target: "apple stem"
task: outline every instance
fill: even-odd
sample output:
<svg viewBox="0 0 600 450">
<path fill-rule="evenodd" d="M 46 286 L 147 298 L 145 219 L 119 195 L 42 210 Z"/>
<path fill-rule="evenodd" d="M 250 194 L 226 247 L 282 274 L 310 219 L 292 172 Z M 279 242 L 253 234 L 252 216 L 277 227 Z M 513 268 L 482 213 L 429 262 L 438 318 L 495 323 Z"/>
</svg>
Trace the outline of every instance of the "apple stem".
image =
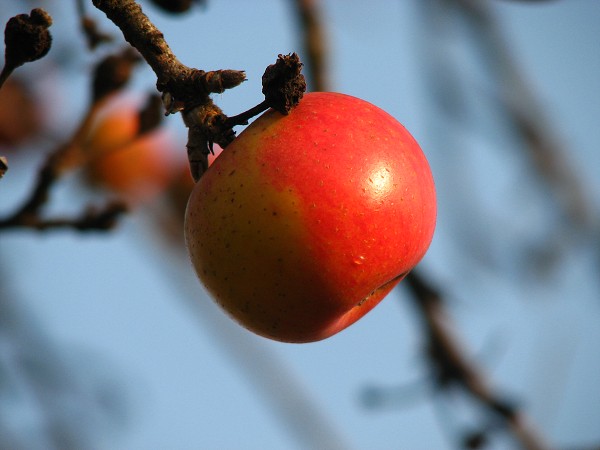
<svg viewBox="0 0 600 450">
<path fill-rule="evenodd" d="M 225 128 L 232 128 L 238 125 L 247 125 L 250 118 L 251 118 L 265 111 L 270 107 L 269 103 L 265 98 L 262 102 L 246 111 L 234 116 L 228 117 L 225 122 Z"/>
</svg>

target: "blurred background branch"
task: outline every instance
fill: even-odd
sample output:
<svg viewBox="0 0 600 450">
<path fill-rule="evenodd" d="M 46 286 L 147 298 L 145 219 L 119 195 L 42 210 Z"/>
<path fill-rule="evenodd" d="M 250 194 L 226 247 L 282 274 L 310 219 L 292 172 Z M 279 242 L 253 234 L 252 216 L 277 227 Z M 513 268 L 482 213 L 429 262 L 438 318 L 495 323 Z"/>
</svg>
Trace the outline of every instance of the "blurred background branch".
<svg viewBox="0 0 600 450">
<path fill-rule="evenodd" d="M 550 449 L 549 445 L 532 424 L 530 418 L 510 400 L 498 394 L 491 385 L 482 371 L 468 355 L 468 350 L 459 340 L 456 327 L 446 310 L 445 301 L 439 292 L 430 285 L 417 271 L 412 271 L 404 281 L 411 292 L 415 307 L 421 319 L 426 341 L 424 350 L 437 390 L 449 393 L 454 386 L 459 387 L 465 394 L 474 398 L 484 406 L 489 414 L 502 420 L 506 429 L 513 435 L 516 442 L 525 450 L 541 450 Z M 485 430 L 483 426 L 479 428 Z"/>
<path fill-rule="evenodd" d="M 594 224 L 586 190 L 569 162 L 568 153 L 576 150 L 566 147 L 557 134 L 557 127 L 552 124 L 537 95 L 536 89 L 527 81 L 526 76 L 515 60 L 508 45 L 505 37 L 497 22 L 490 2 L 470 0 L 444 0 L 451 8 L 455 7 L 458 13 L 464 20 L 466 33 L 473 36 L 471 41 L 480 52 L 480 56 L 495 81 L 492 85 L 497 88 L 497 92 L 490 92 L 491 97 L 501 114 L 505 116 L 512 128 L 519 136 L 534 168 L 547 183 L 549 191 L 553 193 L 556 203 L 570 223 L 576 228 L 587 229 Z"/>
<path fill-rule="evenodd" d="M 330 64 L 330 60 L 328 52 L 329 41 L 327 37 L 324 17 L 321 10 L 323 6 L 321 0 L 290 0 L 295 4 L 297 22 L 300 32 L 304 59 L 307 63 L 308 85 L 310 90 L 315 91 L 328 91 L 330 88 L 328 64 Z"/>
</svg>

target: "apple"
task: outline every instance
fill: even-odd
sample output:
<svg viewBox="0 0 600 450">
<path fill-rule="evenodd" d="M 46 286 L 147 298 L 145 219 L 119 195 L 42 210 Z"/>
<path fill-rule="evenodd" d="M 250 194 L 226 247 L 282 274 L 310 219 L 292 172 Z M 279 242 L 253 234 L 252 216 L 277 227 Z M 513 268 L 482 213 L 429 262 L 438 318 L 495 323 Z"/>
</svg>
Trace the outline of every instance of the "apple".
<svg viewBox="0 0 600 450">
<path fill-rule="evenodd" d="M 100 186 L 121 195 L 131 205 L 137 205 L 149 201 L 165 190 L 175 175 L 175 162 L 173 148 L 173 136 L 165 129 L 160 127 L 139 135 L 140 120 L 137 107 L 133 101 L 120 99 L 107 109 L 86 140 L 87 163 L 85 168 L 87 181 L 96 186 Z"/>
<path fill-rule="evenodd" d="M 88 152 L 92 157 L 104 154 L 129 144 L 134 141 L 138 134 L 140 124 L 139 109 L 133 100 L 127 98 L 117 97 L 110 102 L 107 106 L 103 108 L 96 123 L 94 125 L 86 139 L 85 145 Z"/>
<path fill-rule="evenodd" d="M 14 153 L 16 147 L 17 147 L 36 135 L 41 130 L 43 123 L 43 118 L 35 94 L 29 90 L 26 82 L 12 76 L 5 81 L 0 90 L 0 129 L 0 147 L 6 148 L 10 152 Z"/>
<path fill-rule="evenodd" d="M 427 161 L 417 142 L 399 122 L 378 107 L 357 98 L 337 93 L 314 92 L 306 94 L 297 107 L 285 116 L 274 110 L 267 111 L 243 131 L 219 156 L 196 184 L 188 201 L 185 220 L 185 238 L 189 254 L 197 275 L 218 304 L 239 323 L 256 334 L 283 342 L 313 342 L 332 336 L 357 321 L 379 303 L 423 257 L 432 240 L 436 218 L 436 199 L 433 178 Z"/>
<path fill-rule="evenodd" d="M 213 163 L 223 150 L 219 145 L 215 143 L 213 146 L 212 153 L 209 153 L 208 158 L 208 164 L 209 166 L 213 164 Z"/>
<path fill-rule="evenodd" d="M 155 131 L 147 135 L 143 135 L 127 145 L 113 150 L 91 160 L 88 169 L 88 177 L 92 183 L 102 186 L 122 196 L 132 205 L 138 205 L 154 198 L 166 189 L 174 173 L 171 157 L 165 150 L 170 147 L 170 137 L 160 131 Z"/>
</svg>

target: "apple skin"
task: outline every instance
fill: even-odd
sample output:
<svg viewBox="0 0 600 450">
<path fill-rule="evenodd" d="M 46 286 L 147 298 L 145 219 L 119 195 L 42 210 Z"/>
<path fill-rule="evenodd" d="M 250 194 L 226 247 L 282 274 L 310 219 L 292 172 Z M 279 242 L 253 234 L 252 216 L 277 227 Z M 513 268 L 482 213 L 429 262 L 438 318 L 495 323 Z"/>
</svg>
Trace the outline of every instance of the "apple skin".
<svg viewBox="0 0 600 450">
<path fill-rule="evenodd" d="M 244 327 L 262 336 L 284 342 L 311 342 L 327 338 L 349 326 L 377 305 L 423 257 L 432 240 L 436 218 L 436 201 L 434 183 L 428 163 L 418 144 L 405 128 L 391 116 L 372 104 L 345 94 L 317 92 L 307 94 L 287 117 L 270 109 L 244 130 L 213 163 L 194 187 L 186 208 L 185 237 L 192 263 L 200 279 L 218 304 Z"/>
</svg>

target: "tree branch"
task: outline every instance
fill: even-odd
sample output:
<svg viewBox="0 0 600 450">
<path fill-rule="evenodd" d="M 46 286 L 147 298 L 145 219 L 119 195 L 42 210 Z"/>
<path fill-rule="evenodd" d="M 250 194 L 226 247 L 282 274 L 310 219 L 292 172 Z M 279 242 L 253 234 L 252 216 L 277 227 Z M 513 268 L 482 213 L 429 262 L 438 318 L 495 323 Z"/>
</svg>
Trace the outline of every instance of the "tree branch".
<svg viewBox="0 0 600 450">
<path fill-rule="evenodd" d="M 207 72 L 189 67 L 180 62 L 168 45 L 163 35 L 143 12 L 141 7 L 134 0 L 93 0 L 93 4 L 100 10 L 104 12 L 111 21 L 120 28 L 126 41 L 138 50 L 157 76 L 157 89 L 163 93 L 167 92 L 176 99 L 184 104 L 184 109 L 189 109 L 200 104 L 211 102 L 208 96 L 212 93 L 221 93 L 225 90 L 236 86 L 245 80 L 245 72 L 235 70 L 222 70 Z"/>
<path fill-rule="evenodd" d="M 93 229 L 106 229 L 115 224 L 115 219 L 125 211 L 124 205 L 114 203 L 101 212 L 89 210 L 80 217 L 73 219 L 45 219 L 41 217 L 42 209 L 49 199 L 51 188 L 64 174 L 78 167 L 85 161 L 86 155 L 83 148 L 83 142 L 89 134 L 98 114 L 112 95 L 124 87 L 128 81 L 131 74 L 134 61 L 129 53 L 125 51 L 119 55 L 110 55 L 100 62 L 95 69 L 91 88 L 92 99 L 86 112 L 71 137 L 51 152 L 38 173 L 37 179 L 30 194 L 16 211 L 4 219 L 0 219 L 0 229 L 21 228 L 25 227 L 40 230 L 70 227 L 82 231 L 86 225 Z"/>
<path fill-rule="evenodd" d="M 224 148 L 234 139 L 233 126 L 246 122 L 251 115 L 272 107 L 285 114 L 300 101 L 306 86 L 303 77 L 300 73 L 301 64 L 297 55 L 280 56 L 275 64 L 268 67 L 263 78 L 263 91 L 266 101 L 230 120 L 212 101 L 209 94 L 220 93 L 245 81 L 244 71 L 227 70 L 205 71 L 191 68 L 181 63 L 173 53 L 166 42 L 162 33 L 155 27 L 136 2 L 132 0 L 92 0 L 95 6 L 120 28 L 126 40 L 138 50 L 157 76 L 157 88 L 163 95 L 167 113 L 182 112 L 184 123 L 189 129 L 187 146 L 189 163 L 193 178 L 197 181 L 208 166 L 207 155 L 211 153 L 214 141 Z"/>
<path fill-rule="evenodd" d="M 446 388 L 452 385 L 459 386 L 466 393 L 476 400 L 495 416 L 502 420 L 506 427 L 518 441 L 524 450 L 549 450 L 549 446 L 535 429 L 524 412 L 520 411 L 512 402 L 499 395 L 491 386 L 482 370 L 466 357 L 466 352 L 457 335 L 454 327 L 444 305 L 444 300 L 439 292 L 427 283 L 428 282 L 413 270 L 405 279 L 405 285 L 411 290 L 415 306 L 423 322 L 427 340 L 428 359 L 437 383 L 440 388 Z"/>
<path fill-rule="evenodd" d="M 581 227 L 587 227 L 594 222 L 591 216 L 588 196 L 580 179 L 570 166 L 564 147 L 557 136 L 551 132 L 555 127 L 550 124 L 532 86 L 528 84 L 526 79 L 512 55 L 491 8 L 489 3 L 473 0 L 451 0 L 476 34 L 474 41 L 478 44 L 484 57 L 499 76 L 499 84 L 504 88 L 499 92 L 498 105 L 521 138 L 530 154 L 531 162 L 546 181 L 557 203 L 569 220 L 574 224 Z"/>
<path fill-rule="evenodd" d="M 308 83 L 312 91 L 325 91 L 329 90 L 329 86 L 327 64 L 328 56 L 326 36 L 319 0 L 292 0 L 295 5 L 299 24 L 302 34 L 304 51 L 308 60 Z"/>
</svg>

